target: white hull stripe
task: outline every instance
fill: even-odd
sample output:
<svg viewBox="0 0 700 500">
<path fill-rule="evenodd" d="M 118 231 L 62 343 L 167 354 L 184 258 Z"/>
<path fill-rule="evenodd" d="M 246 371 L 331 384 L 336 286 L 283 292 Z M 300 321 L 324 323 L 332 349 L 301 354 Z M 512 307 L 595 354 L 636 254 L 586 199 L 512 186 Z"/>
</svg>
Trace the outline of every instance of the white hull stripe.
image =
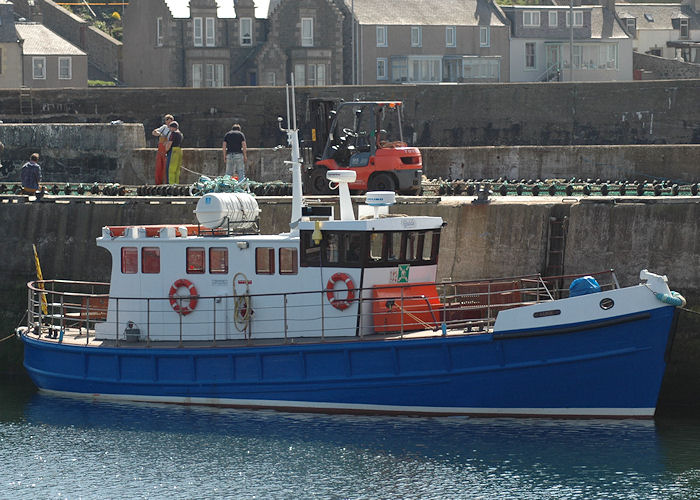
<svg viewBox="0 0 700 500">
<path fill-rule="evenodd" d="M 444 407 L 408 406 L 361 404 L 331 403 L 315 402 L 242 399 L 184 397 L 78 393 L 40 389 L 47 393 L 94 399 L 155 403 L 210 406 L 219 407 L 258 408 L 311 411 L 331 413 L 367 413 L 445 415 L 485 415 L 520 416 L 553 416 L 572 417 L 577 416 L 600 417 L 654 417 L 655 407 L 643 408 L 520 408 Z"/>
</svg>

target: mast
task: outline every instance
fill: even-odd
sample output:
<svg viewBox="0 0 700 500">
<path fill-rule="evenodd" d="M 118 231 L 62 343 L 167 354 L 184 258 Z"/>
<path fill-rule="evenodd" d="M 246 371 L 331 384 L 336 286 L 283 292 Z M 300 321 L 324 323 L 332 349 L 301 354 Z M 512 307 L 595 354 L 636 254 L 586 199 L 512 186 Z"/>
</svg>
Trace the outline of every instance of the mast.
<svg viewBox="0 0 700 500">
<path fill-rule="evenodd" d="M 301 168 L 302 160 L 300 154 L 300 150 L 296 117 L 294 85 L 294 73 L 291 74 L 291 99 L 290 96 L 290 85 L 286 85 L 287 125 L 286 129 L 282 128 L 282 118 L 278 117 L 278 125 L 281 131 L 286 132 L 288 143 L 291 148 L 291 161 L 286 161 L 287 164 L 291 164 L 292 168 L 292 206 L 290 224 L 290 229 L 294 231 L 301 217 L 303 198 Z M 290 112 L 290 101 L 291 103 L 291 115 Z"/>
</svg>

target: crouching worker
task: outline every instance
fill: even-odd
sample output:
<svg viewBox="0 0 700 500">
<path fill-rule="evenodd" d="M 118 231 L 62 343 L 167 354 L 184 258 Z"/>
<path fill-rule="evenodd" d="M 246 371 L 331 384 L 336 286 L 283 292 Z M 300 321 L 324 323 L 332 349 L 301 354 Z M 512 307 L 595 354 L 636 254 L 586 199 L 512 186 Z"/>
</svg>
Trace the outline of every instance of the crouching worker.
<svg viewBox="0 0 700 500">
<path fill-rule="evenodd" d="M 30 157 L 30 161 L 24 164 L 21 170 L 22 193 L 28 195 L 35 195 L 39 199 L 43 197 L 44 193 L 43 189 L 40 187 L 41 175 L 41 168 L 38 163 L 39 157 L 38 153 L 33 153 Z"/>
</svg>

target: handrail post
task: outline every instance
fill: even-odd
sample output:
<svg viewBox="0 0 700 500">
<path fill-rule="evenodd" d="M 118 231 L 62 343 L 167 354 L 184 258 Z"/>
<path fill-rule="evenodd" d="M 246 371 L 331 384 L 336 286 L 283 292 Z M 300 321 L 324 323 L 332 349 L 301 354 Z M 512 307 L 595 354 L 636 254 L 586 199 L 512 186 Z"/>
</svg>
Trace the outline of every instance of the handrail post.
<svg viewBox="0 0 700 500">
<path fill-rule="evenodd" d="M 323 342 L 325 339 L 325 311 L 323 299 L 325 291 L 323 290 L 322 290 L 320 295 L 321 313 L 321 338 Z"/>
<path fill-rule="evenodd" d="M 216 345 L 216 297 L 212 297 L 213 305 L 213 340 L 212 345 Z"/>
<path fill-rule="evenodd" d="M 283 317 L 284 325 L 283 324 L 284 331 L 284 335 L 285 343 L 287 342 L 288 338 L 288 326 L 287 305 L 287 293 L 283 293 Z"/>
<path fill-rule="evenodd" d="M 147 323 L 146 327 L 147 341 L 147 347 L 151 347 L 150 340 L 150 298 L 147 298 Z"/>
<path fill-rule="evenodd" d="M 404 314 L 403 309 L 405 304 L 404 303 L 404 291 L 405 289 L 402 285 L 401 290 L 401 304 L 399 310 L 400 316 L 401 314 L 401 330 L 400 335 L 403 340 L 404 332 Z"/>
<path fill-rule="evenodd" d="M 491 287 L 492 283 L 490 280 L 487 285 L 487 319 L 491 319 Z"/>
<path fill-rule="evenodd" d="M 116 333 L 115 340 L 115 344 L 118 348 L 120 344 L 119 333 L 119 297 L 115 298 L 116 303 L 115 305 L 116 309 L 115 322 L 115 329 Z"/>
<path fill-rule="evenodd" d="M 182 308 L 181 303 L 182 299 L 178 297 L 178 304 L 179 308 L 178 312 L 179 320 L 179 343 L 178 347 L 183 347 L 182 325 L 182 319 L 183 317 L 182 312 Z"/>
</svg>

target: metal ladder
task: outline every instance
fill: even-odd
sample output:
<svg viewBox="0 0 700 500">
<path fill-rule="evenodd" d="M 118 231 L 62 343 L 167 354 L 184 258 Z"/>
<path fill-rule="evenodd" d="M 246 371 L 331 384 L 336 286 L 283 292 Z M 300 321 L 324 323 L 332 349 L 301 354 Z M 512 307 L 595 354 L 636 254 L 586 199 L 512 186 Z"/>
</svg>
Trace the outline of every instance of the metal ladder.
<svg viewBox="0 0 700 500">
<path fill-rule="evenodd" d="M 33 115 L 33 102 L 30 87 L 22 86 L 20 89 L 19 99 L 20 103 L 20 115 L 29 115 L 31 118 Z"/>
</svg>

